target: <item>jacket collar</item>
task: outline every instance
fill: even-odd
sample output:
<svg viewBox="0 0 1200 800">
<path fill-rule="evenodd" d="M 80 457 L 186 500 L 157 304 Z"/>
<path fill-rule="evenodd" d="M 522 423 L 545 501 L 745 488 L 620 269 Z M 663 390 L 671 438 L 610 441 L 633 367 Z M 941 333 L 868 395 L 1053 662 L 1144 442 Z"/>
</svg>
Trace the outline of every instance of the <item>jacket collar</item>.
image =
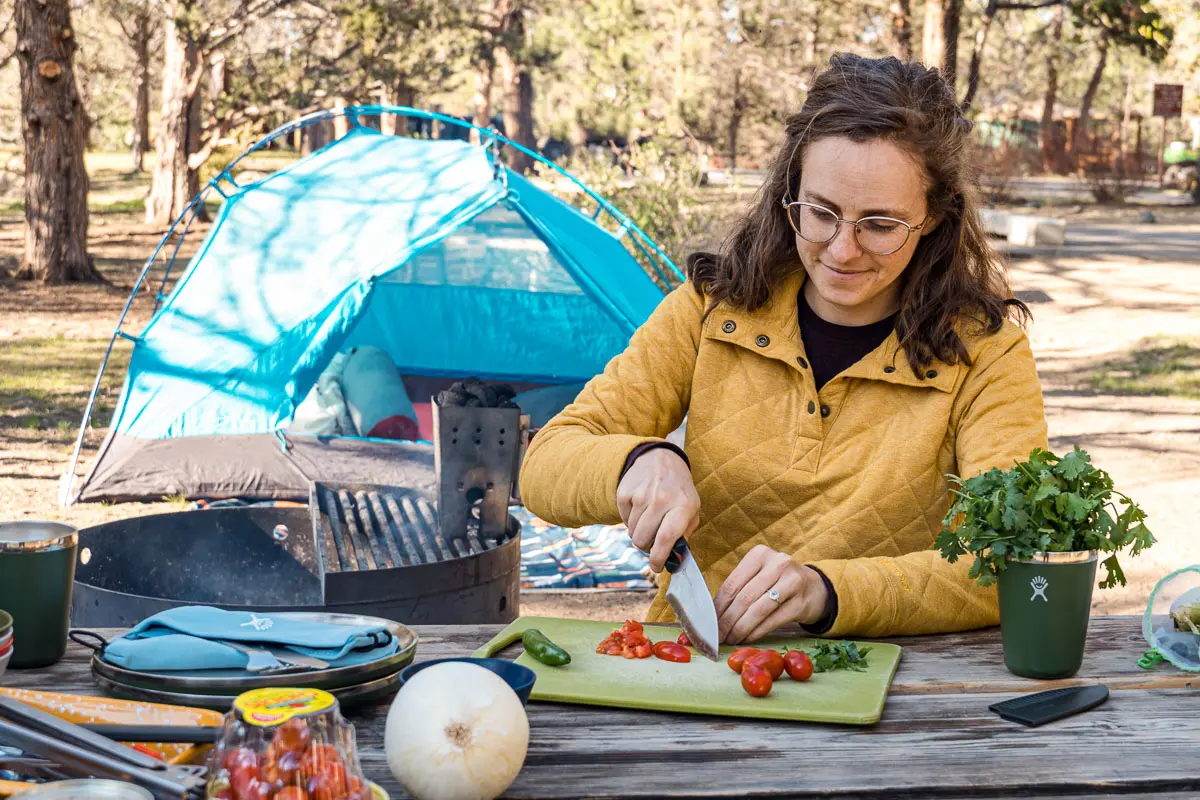
<svg viewBox="0 0 1200 800">
<path fill-rule="evenodd" d="M 717 305 L 704 324 L 704 337 L 729 342 L 766 357 L 777 359 L 797 368 L 796 359 L 804 354 L 799 328 L 798 297 L 807 277 L 802 269 L 787 276 L 772 294 L 765 305 L 754 311 L 734 308 L 723 302 Z M 894 330 L 882 344 L 844 372 L 845 376 L 921 388 L 932 388 L 948 393 L 953 392 L 962 364 L 952 365 L 936 360 L 918 376 L 913 370 Z"/>
</svg>

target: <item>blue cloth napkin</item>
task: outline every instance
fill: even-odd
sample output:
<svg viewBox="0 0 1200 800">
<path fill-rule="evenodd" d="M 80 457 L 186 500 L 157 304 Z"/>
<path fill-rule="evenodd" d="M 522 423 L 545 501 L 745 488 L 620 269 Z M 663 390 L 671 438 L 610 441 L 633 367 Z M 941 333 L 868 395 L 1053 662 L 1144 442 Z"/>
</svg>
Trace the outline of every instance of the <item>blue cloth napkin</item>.
<svg viewBox="0 0 1200 800">
<path fill-rule="evenodd" d="M 350 626 L 310 622 L 256 613 L 228 611 L 206 606 L 186 606 L 165 611 L 144 620 L 124 635 L 107 643 L 103 656 L 108 662 L 127 669 L 143 671 L 178 671 L 245 668 L 250 657 L 246 654 L 220 642 L 224 640 L 238 642 L 250 647 L 266 644 L 285 648 L 326 661 L 337 667 L 366 663 L 395 653 L 400 645 L 384 626 Z"/>
</svg>

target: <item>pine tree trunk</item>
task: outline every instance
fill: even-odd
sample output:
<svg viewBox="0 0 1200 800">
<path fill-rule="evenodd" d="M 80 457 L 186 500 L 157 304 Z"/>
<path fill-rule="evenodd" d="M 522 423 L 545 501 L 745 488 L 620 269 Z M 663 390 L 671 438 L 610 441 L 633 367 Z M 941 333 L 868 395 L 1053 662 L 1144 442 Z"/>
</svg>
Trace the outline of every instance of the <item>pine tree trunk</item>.
<svg viewBox="0 0 1200 800">
<path fill-rule="evenodd" d="M 415 107 L 416 97 L 415 91 L 412 87 L 401 81 L 396 88 L 396 104 L 399 106 L 413 108 Z M 398 116 L 396 122 L 396 130 L 399 135 L 407 135 L 409 131 L 409 118 L 404 116 Z"/>
<path fill-rule="evenodd" d="M 674 21 L 673 58 L 674 63 L 672 89 L 672 98 L 669 111 L 668 128 L 672 135 L 683 130 L 683 102 L 685 86 L 685 56 L 684 52 L 688 14 L 688 10 L 683 2 L 676 2 L 674 6 L 673 23 Z"/>
<path fill-rule="evenodd" d="M 524 26 L 519 9 L 514 9 L 505 16 L 503 34 L 495 50 L 496 62 L 501 74 L 505 134 L 510 140 L 531 150 L 535 150 L 536 144 L 533 133 L 533 120 L 532 115 L 533 93 L 532 77 L 526 69 L 516 61 L 510 48 L 524 42 Z M 515 150 L 509 150 L 509 167 L 520 174 L 532 169 L 533 159 L 525 153 Z"/>
<path fill-rule="evenodd" d="M 492 90 L 494 77 L 494 66 L 493 59 L 481 57 L 475 64 L 475 93 L 473 99 L 473 124 L 480 128 L 487 129 L 491 126 L 492 114 Z M 474 129 L 471 133 L 471 141 L 478 143 L 481 135 Z"/>
<path fill-rule="evenodd" d="M 1043 170 L 1049 172 L 1058 172 L 1061 168 L 1062 156 L 1059 137 L 1053 127 L 1053 116 L 1058 84 L 1057 59 L 1062 40 L 1065 9 L 1065 4 L 1061 4 L 1056 8 L 1054 26 L 1047 53 L 1047 81 L 1040 127 L 1040 141 Z"/>
<path fill-rule="evenodd" d="M 910 0 L 892 0 L 890 7 L 891 19 L 891 29 L 893 53 L 902 61 L 911 61 L 914 55 L 912 40 L 912 24 Z"/>
<path fill-rule="evenodd" d="M 738 133 L 746 105 L 746 101 L 741 94 L 740 70 L 734 72 L 733 81 L 733 106 L 727 131 L 727 143 L 729 155 L 729 168 L 731 173 L 736 172 Z"/>
<path fill-rule="evenodd" d="M 1106 67 L 1109 44 L 1109 39 L 1107 33 L 1102 33 L 1099 43 L 1099 58 L 1081 102 L 1079 119 L 1075 129 L 1070 152 L 1072 161 L 1077 161 L 1080 155 L 1088 149 L 1088 124 L 1091 107 Z"/>
<path fill-rule="evenodd" d="M 386 135 L 395 135 L 397 115 L 384 113 L 379 115 L 377 119 L 378 128 L 380 132 Z M 378 104 L 385 107 L 393 105 L 393 99 L 391 96 L 389 87 L 384 84 L 379 87 L 377 95 L 377 100 Z"/>
<path fill-rule="evenodd" d="M 813 64 L 817 59 L 819 44 L 821 24 L 820 13 L 820 5 L 813 4 L 813 14 L 810 25 L 806 27 L 804 45 L 804 62 L 807 64 Z"/>
<path fill-rule="evenodd" d="M 988 0 L 981 19 L 980 26 L 976 33 L 969 69 L 966 93 L 962 102 L 964 107 L 970 106 L 977 92 L 983 55 L 991 25 L 997 11 L 998 0 Z"/>
<path fill-rule="evenodd" d="M 941 69 L 944 64 L 945 51 L 944 32 L 944 23 L 945 13 L 943 4 L 945 0 L 926 0 L 923 39 L 923 50 L 922 61 L 927 67 Z"/>
<path fill-rule="evenodd" d="M 942 38 L 944 51 L 942 58 L 942 72 L 952 89 L 956 86 L 958 45 L 962 4 L 963 0 L 945 0 L 944 9 Z"/>
<path fill-rule="evenodd" d="M 136 21 L 137 26 L 134 47 L 136 58 L 136 64 L 133 77 L 134 83 L 134 110 L 132 122 L 132 136 L 131 151 L 133 172 L 141 173 L 144 169 L 144 158 L 150 147 L 149 126 L 150 80 L 150 44 L 152 32 L 150 15 L 146 13 L 140 15 Z"/>
<path fill-rule="evenodd" d="M 51 283 L 102 280 L 87 252 L 88 209 L 87 200 L 89 181 L 84 162 L 85 113 L 76 83 L 73 60 L 76 44 L 70 18 L 70 0 L 17 0 L 15 11 L 25 163 L 25 254 L 17 277 Z"/>
<path fill-rule="evenodd" d="M 167 0 L 165 5 L 166 21 L 164 36 L 165 55 L 162 86 L 162 103 L 157 140 L 157 160 L 151 188 L 146 200 L 146 222 L 166 226 L 178 217 L 199 191 L 199 172 L 189 165 L 189 155 L 199 149 L 200 127 L 199 84 L 204 72 L 202 54 L 184 19 L 198 13 L 194 0 Z"/>
</svg>

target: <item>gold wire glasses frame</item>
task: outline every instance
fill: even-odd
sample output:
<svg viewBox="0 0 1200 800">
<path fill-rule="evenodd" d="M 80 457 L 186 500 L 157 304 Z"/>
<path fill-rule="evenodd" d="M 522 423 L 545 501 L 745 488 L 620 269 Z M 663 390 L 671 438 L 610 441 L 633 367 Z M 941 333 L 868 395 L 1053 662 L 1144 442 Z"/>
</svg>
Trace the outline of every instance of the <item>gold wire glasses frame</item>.
<svg viewBox="0 0 1200 800">
<path fill-rule="evenodd" d="M 789 202 L 781 198 L 781 205 L 793 230 L 802 238 L 813 243 L 828 243 L 836 237 L 843 223 L 853 225 L 856 241 L 866 251 L 876 255 L 890 255 L 903 248 L 914 231 L 920 231 L 928 220 L 923 220 L 921 224 L 913 226 L 902 220 L 883 216 L 869 216 L 854 220 L 840 218 L 831 210 L 817 204 L 799 201 Z M 898 245 L 889 250 L 883 250 L 870 247 L 863 241 L 862 226 L 871 222 L 894 224 L 905 228 L 905 235 Z M 834 223 L 831 233 L 825 239 L 815 239 L 803 233 L 793 217 L 792 209 L 796 207 L 806 207 L 828 216 Z M 893 228 L 885 232 L 876 232 L 884 235 L 892 233 L 897 229 Z"/>
</svg>

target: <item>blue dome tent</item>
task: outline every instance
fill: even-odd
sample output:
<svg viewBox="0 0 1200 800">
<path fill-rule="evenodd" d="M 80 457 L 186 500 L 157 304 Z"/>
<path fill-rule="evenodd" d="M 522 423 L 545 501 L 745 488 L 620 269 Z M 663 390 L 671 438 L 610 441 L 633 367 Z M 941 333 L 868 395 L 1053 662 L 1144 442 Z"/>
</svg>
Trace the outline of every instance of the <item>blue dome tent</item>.
<svg viewBox="0 0 1200 800">
<path fill-rule="evenodd" d="M 597 206 L 587 215 L 506 168 L 497 157 L 499 147 L 521 148 L 493 131 L 477 130 L 482 143 L 389 136 L 362 124 L 360 118 L 389 113 L 463 126 L 458 119 L 402 107 L 364 106 L 319 112 L 272 131 L 208 183 L 166 234 L 135 285 L 96 379 L 62 489 L 61 502 L 148 499 L 168 496 L 306 499 L 309 480 L 403 482 L 406 464 L 431 462 L 431 445 L 361 437 L 300 435 L 288 431 L 298 408 L 335 356 L 363 345 L 383 349 L 403 376 L 415 407 L 426 407 L 432 392 L 466 376 L 512 383 L 517 389 L 580 384 L 601 371 L 682 275 L 670 260 L 631 220 L 570 175 L 531 152 L 578 186 Z M 241 185 L 236 170 L 243 158 L 295 130 L 341 116 L 351 122 L 347 135 L 266 177 Z M 77 464 L 105 366 L 118 338 L 133 342 L 129 369 L 104 443 L 79 490 L 75 490 Z M 224 199 L 205 240 L 165 295 L 179 245 L 203 203 L 214 191 Z M 155 313 L 139 334 L 123 331 L 130 304 L 169 249 Z"/>
</svg>

